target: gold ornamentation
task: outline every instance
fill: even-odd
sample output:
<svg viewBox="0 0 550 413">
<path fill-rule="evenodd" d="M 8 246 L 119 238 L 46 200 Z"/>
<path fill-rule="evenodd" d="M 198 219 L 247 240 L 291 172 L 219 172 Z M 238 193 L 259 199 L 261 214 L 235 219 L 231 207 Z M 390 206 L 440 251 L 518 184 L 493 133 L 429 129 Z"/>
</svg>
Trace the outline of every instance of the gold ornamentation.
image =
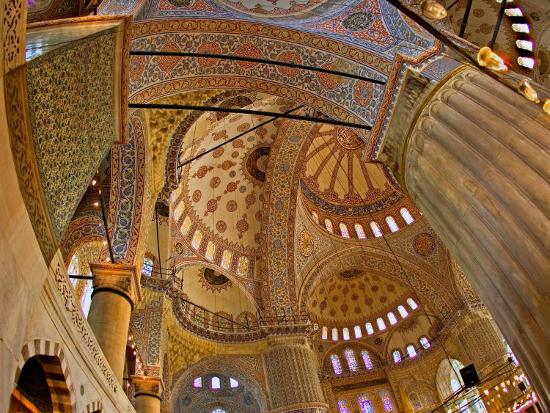
<svg viewBox="0 0 550 413">
<path fill-rule="evenodd" d="M 307 229 L 303 229 L 300 235 L 299 244 L 299 250 L 301 254 L 305 257 L 307 257 L 311 255 L 313 251 L 314 247 L 314 243 L 312 239 L 311 235 Z"/>
</svg>

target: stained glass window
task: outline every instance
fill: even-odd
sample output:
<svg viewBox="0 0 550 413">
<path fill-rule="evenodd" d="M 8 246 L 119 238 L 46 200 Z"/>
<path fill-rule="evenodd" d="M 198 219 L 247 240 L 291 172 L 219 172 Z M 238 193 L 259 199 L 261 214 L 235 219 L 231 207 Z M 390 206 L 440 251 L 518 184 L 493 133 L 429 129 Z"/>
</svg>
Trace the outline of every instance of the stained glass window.
<svg viewBox="0 0 550 413">
<path fill-rule="evenodd" d="M 332 354 L 330 357 L 334 373 L 337 375 L 343 374 L 342 373 L 342 369 L 341 364 L 339 358 L 337 354 Z"/>
<path fill-rule="evenodd" d="M 329 219 L 325 219 L 325 228 L 331 233 L 333 233 L 333 228 L 332 223 Z"/>
<path fill-rule="evenodd" d="M 211 378 L 211 388 L 214 390 L 220 389 L 221 387 L 221 382 L 219 377 L 215 376 Z"/>
<path fill-rule="evenodd" d="M 346 224 L 344 223 L 339 223 L 339 227 L 342 237 L 346 238 L 350 238 L 349 232 Z"/>
<path fill-rule="evenodd" d="M 216 248 L 216 246 L 213 241 L 208 241 L 207 246 L 205 253 L 205 257 L 209 260 L 212 261 L 214 257 Z"/>
<path fill-rule="evenodd" d="M 368 335 L 370 335 L 374 334 L 374 330 L 372 324 L 369 322 L 368 321 L 365 325 L 366 330 Z"/>
<path fill-rule="evenodd" d="M 372 360 L 371 359 L 367 350 L 362 350 L 361 352 L 361 356 L 363 360 L 365 367 L 368 370 L 372 370 L 373 368 Z"/>
<path fill-rule="evenodd" d="M 421 345 L 424 349 L 428 349 L 431 345 L 430 341 L 429 340 L 426 336 L 421 336 L 423 337 L 420 337 L 419 341 Z"/>
<path fill-rule="evenodd" d="M 400 214 L 404 220 L 407 224 L 412 224 L 410 223 L 414 222 L 414 219 L 410 213 L 408 209 L 403 207 L 403 208 L 400 209 Z"/>
<path fill-rule="evenodd" d="M 350 371 L 353 372 L 357 372 L 358 370 L 358 366 L 354 351 L 351 349 L 347 349 L 344 351 L 344 355 L 347 361 L 348 366 Z"/>
<path fill-rule="evenodd" d="M 198 377 L 194 379 L 193 383 L 193 387 L 197 388 L 201 388 L 202 386 L 202 377 Z"/>
<path fill-rule="evenodd" d="M 397 349 L 392 352 L 392 354 L 393 360 L 396 364 L 400 362 L 401 362 L 402 357 L 401 354 L 401 352 Z"/>
<path fill-rule="evenodd" d="M 338 409 L 339 413 L 350 413 L 350 412 L 347 401 L 345 400 L 342 400 L 338 401 Z"/>
<path fill-rule="evenodd" d="M 411 298 L 408 298 L 407 301 L 407 303 L 412 310 L 414 310 L 418 308 L 418 304 Z"/>
<path fill-rule="evenodd" d="M 389 392 L 383 391 L 381 392 L 380 393 L 380 397 L 382 402 L 382 406 L 383 406 L 385 412 L 391 412 L 395 409 L 393 409 L 393 405 L 390 397 L 388 393 Z"/>
<path fill-rule="evenodd" d="M 338 329 L 336 328 L 332 328 L 332 339 L 333 341 L 337 341 L 338 339 Z"/>
<path fill-rule="evenodd" d="M 393 325 L 397 323 L 397 319 L 393 312 L 388 312 L 387 316 L 389 321 L 391 325 Z"/>
<path fill-rule="evenodd" d="M 355 338 L 359 339 L 360 338 L 362 337 L 362 333 L 361 329 L 359 325 L 355 325 L 357 326 L 354 326 L 354 332 Z"/>
<path fill-rule="evenodd" d="M 373 234 L 375 237 L 382 237 L 382 235 L 383 235 L 381 230 L 377 223 L 373 221 L 374 222 L 370 222 L 370 226 Z"/>
<path fill-rule="evenodd" d="M 321 338 L 324 340 L 326 340 L 328 337 L 328 330 L 326 326 L 323 326 L 322 329 L 322 334 Z"/>
<path fill-rule="evenodd" d="M 153 268 L 153 261 L 151 258 L 145 257 L 143 261 L 142 270 L 142 274 L 146 276 L 151 276 Z"/>
<path fill-rule="evenodd" d="M 384 320 L 380 317 L 378 318 L 377 319 L 377 325 L 378 327 L 381 331 L 386 329 L 386 326 Z"/>
<path fill-rule="evenodd" d="M 410 344 L 406 346 L 406 348 L 409 358 L 413 358 L 416 357 L 417 354 L 414 345 Z"/>
<path fill-rule="evenodd" d="M 350 339 L 350 335 L 349 330 L 347 327 L 344 327 L 342 333 L 343 331 L 343 338 L 344 340 L 348 340 Z"/>
<path fill-rule="evenodd" d="M 386 222 L 391 232 L 395 232 L 399 230 L 399 228 L 395 220 L 392 216 L 387 216 L 385 219 Z"/>
<path fill-rule="evenodd" d="M 233 388 L 237 388 L 239 386 L 239 382 L 235 379 L 231 378 L 229 379 L 230 383 L 230 387 Z"/>
<path fill-rule="evenodd" d="M 358 238 L 361 239 L 365 239 L 366 237 L 366 233 L 365 235 L 364 229 L 362 225 L 358 223 L 355 223 L 354 227 Z"/>
<path fill-rule="evenodd" d="M 408 316 L 408 312 L 403 305 L 399 305 L 398 307 L 398 311 L 401 317 L 404 318 Z"/>
<path fill-rule="evenodd" d="M 360 410 L 363 413 L 374 413 L 374 408 L 373 408 L 371 400 L 367 399 L 364 395 L 359 395 L 358 399 Z"/>
</svg>

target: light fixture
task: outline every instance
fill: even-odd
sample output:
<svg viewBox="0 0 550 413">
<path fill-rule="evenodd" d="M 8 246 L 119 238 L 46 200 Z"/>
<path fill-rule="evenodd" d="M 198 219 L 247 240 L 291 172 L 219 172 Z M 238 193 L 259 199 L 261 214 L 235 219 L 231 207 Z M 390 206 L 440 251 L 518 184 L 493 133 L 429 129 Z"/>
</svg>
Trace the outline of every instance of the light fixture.
<svg viewBox="0 0 550 413">
<path fill-rule="evenodd" d="M 523 79 L 520 83 L 518 88 L 521 93 L 529 100 L 535 103 L 539 103 L 541 101 L 540 100 L 536 91 L 531 85 L 528 80 L 529 79 Z"/>
<path fill-rule="evenodd" d="M 94 202 L 93 205 L 94 207 L 98 207 L 99 206 L 99 202 Z"/>
<path fill-rule="evenodd" d="M 494 52 L 488 47 L 486 46 L 481 48 L 478 52 L 477 57 L 477 61 L 480 66 L 485 67 L 491 70 L 499 72 L 504 72 L 508 71 L 508 67 L 505 62 L 503 58 Z"/>
<path fill-rule="evenodd" d="M 434 0 L 425 0 L 421 5 L 421 9 L 424 16 L 429 19 L 438 20 L 442 19 L 447 17 L 447 10 L 443 5 L 438 2 Z"/>
<path fill-rule="evenodd" d="M 549 115 L 550 115 L 550 99 L 546 99 L 543 105 L 543 111 Z"/>
</svg>

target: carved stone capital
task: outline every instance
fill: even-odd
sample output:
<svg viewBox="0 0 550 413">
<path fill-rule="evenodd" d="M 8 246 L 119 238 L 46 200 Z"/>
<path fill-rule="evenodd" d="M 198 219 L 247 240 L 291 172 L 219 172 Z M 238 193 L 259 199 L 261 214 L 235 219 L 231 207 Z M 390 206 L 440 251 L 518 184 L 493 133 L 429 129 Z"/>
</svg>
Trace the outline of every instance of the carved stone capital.
<svg viewBox="0 0 550 413">
<path fill-rule="evenodd" d="M 120 294 L 129 300 L 132 305 L 141 299 L 141 288 L 139 283 L 137 267 L 125 264 L 99 263 L 90 264 L 93 276 L 93 282 L 94 294 L 100 291 L 111 291 Z"/>
<path fill-rule="evenodd" d="M 131 376 L 134 387 L 134 397 L 143 396 L 149 396 L 161 399 L 162 393 L 164 389 L 162 380 L 160 377 L 152 376 L 140 376 L 135 375 Z"/>
</svg>

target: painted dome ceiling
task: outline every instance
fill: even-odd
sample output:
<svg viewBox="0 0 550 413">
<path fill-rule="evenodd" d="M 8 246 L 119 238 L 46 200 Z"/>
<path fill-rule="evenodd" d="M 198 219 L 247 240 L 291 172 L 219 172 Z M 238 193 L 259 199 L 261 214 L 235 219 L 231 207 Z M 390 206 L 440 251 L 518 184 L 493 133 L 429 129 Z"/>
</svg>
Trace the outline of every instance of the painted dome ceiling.
<svg viewBox="0 0 550 413">
<path fill-rule="evenodd" d="M 346 326 L 361 325 L 368 321 L 374 322 L 377 317 L 385 317 L 390 310 L 396 312 L 396 308 L 405 302 L 410 295 L 410 289 L 400 282 L 386 277 L 371 274 L 363 269 L 355 268 L 350 268 L 324 278 L 313 287 L 306 303 L 306 307 L 309 314 L 319 325 L 336 326 Z"/>
<path fill-rule="evenodd" d="M 392 206 L 403 198 L 402 194 L 397 188 L 396 184 L 391 181 L 381 164 L 364 162 L 364 151 L 365 146 L 360 136 L 348 128 L 341 128 L 324 125 L 313 139 L 307 151 L 300 184 L 302 191 L 309 202 L 308 209 L 319 210 L 339 216 L 356 217 L 365 216 Z"/>
<path fill-rule="evenodd" d="M 248 278 L 254 277 L 259 252 L 263 197 L 263 189 L 270 147 L 276 134 L 279 122 L 272 122 L 237 139 L 194 161 L 183 168 L 180 187 L 172 194 L 174 218 L 182 235 L 197 255 L 231 273 Z M 202 132 L 198 125 L 199 133 L 191 127 L 184 142 L 184 149 L 180 155 L 180 161 L 184 161 L 246 131 L 266 119 L 264 117 L 218 113 L 210 115 L 209 128 Z M 251 101 L 255 109 L 277 112 L 288 110 L 288 106 L 283 100 L 265 95 L 257 95 Z"/>
<path fill-rule="evenodd" d="M 331 0 L 151 0 L 144 2 L 137 0 L 126 1 L 118 0 L 104 0 L 100 7 L 100 14 L 117 14 L 136 13 L 140 19 L 182 19 L 186 18 L 199 19 L 218 19 L 265 22 L 287 28 L 326 36 L 385 56 L 391 60 L 396 52 L 413 57 L 432 46 L 432 40 L 413 23 L 405 19 L 395 8 L 385 1 L 371 0 L 354 0 L 343 2 Z"/>
</svg>

